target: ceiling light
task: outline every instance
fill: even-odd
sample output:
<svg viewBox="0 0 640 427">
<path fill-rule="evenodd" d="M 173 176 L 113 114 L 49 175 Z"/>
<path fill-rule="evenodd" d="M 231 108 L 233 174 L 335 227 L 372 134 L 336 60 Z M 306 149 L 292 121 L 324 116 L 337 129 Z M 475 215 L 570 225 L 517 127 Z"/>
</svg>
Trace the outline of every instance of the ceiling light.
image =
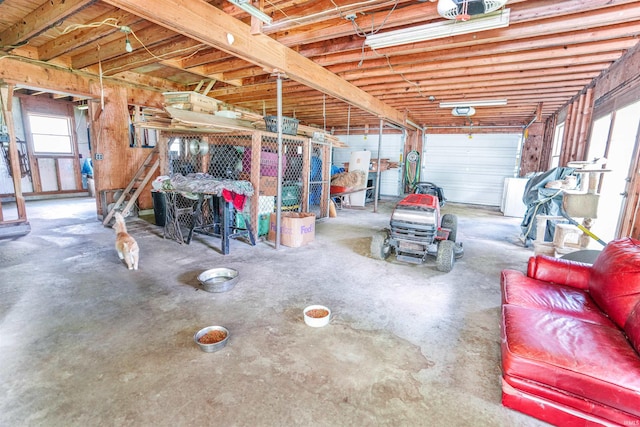
<svg viewBox="0 0 640 427">
<path fill-rule="evenodd" d="M 260 20 L 269 25 L 272 23 L 272 18 L 259 9 L 252 5 L 249 0 L 227 0 L 231 3 L 235 5 L 251 15 L 252 16 Z"/>
<path fill-rule="evenodd" d="M 441 102 L 439 105 L 440 108 L 471 107 L 492 106 L 502 106 L 507 105 L 507 99 L 488 99 L 486 100 L 470 100 L 455 102 Z"/>
<path fill-rule="evenodd" d="M 127 35 L 125 43 L 125 48 L 126 52 L 131 53 L 133 50 L 132 46 L 128 37 L 128 35 Z"/>
<path fill-rule="evenodd" d="M 468 20 L 473 15 L 478 15 L 492 12 L 504 6 L 507 2 L 507 0 L 439 0 L 437 7 L 438 13 L 445 18 L 457 20 Z"/>
<path fill-rule="evenodd" d="M 126 38 L 125 41 L 125 48 L 126 52 L 131 53 L 133 50 L 132 46 L 129 40 L 129 34 L 133 32 L 129 26 L 124 26 L 124 25 L 119 27 L 120 31 L 124 33 Z"/>
<path fill-rule="evenodd" d="M 499 28 L 507 27 L 509 23 L 510 8 L 504 10 L 474 17 L 467 21 L 446 21 L 434 23 L 377 34 L 366 36 L 365 44 L 374 49 L 382 48 L 423 41 L 446 37 L 455 35 L 464 34 Z"/>
<path fill-rule="evenodd" d="M 467 117 L 472 116 L 475 114 L 475 110 L 473 107 L 467 106 L 461 106 L 453 108 L 452 113 L 453 116 L 460 116 Z"/>
</svg>

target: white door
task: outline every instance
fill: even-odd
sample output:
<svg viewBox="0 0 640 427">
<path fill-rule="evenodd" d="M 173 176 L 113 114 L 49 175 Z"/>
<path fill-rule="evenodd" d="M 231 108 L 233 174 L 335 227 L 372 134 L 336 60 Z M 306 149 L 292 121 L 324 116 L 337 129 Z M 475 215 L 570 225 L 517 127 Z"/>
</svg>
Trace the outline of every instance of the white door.
<svg viewBox="0 0 640 427">
<path fill-rule="evenodd" d="M 591 231 L 602 240 L 608 242 L 616 238 L 620 226 L 621 216 L 626 200 L 627 185 L 631 176 L 636 171 L 630 171 L 640 120 L 640 101 L 616 110 L 613 128 L 610 133 L 609 149 L 604 153 L 612 115 L 610 114 L 595 121 L 593 127 L 588 156 L 589 160 L 605 155 L 607 159 L 606 168 L 612 172 L 603 173 L 598 206 L 598 218 L 594 221 Z"/>
<path fill-rule="evenodd" d="M 426 135 L 423 155 L 420 181 L 432 182 L 443 188 L 446 199 L 453 202 L 494 206 L 501 206 L 505 178 L 515 177 L 517 172 L 521 134 L 478 134 L 471 137 L 467 135 L 440 134 Z"/>
</svg>

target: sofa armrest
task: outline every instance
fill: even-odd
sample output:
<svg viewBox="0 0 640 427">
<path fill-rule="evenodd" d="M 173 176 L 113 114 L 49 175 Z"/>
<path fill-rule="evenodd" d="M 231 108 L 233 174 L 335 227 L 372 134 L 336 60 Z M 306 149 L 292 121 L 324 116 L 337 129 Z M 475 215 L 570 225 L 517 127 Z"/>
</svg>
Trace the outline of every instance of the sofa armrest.
<svg viewBox="0 0 640 427">
<path fill-rule="evenodd" d="M 529 259 L 527 273 L 529 277 L 553 283 L 561 284 L 585 290 L 589 289 L 589 281 L 591 273 L 591 265 L 575 261 L 560 259 L 544 255 L 538 255 Z"/>
</svg>

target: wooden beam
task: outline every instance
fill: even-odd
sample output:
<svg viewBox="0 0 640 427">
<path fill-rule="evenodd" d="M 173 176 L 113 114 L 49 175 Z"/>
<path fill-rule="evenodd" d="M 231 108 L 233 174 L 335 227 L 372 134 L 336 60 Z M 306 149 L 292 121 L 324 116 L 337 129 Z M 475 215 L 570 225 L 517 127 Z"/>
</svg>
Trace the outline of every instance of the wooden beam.
<svg viewBox="0 0 640 427">
<path fill-rule="evenodd" d="M 30 88 L 36 90 L 44 89 L 49 92 L 64 94 L 68 96 L 80 96 L 84 98 L 95 98 L 99 92 L 92 91 L 91 83 L 97 81 L 96 76 L 82 71 L 72 71 L 41 63 L 32 63 L 22 58 L 7 56 L 0 63 L 0 80 L 25 88 Z M 126 88 L 131 100 L 139 99 L 131 104 L 154 106 L 161 106 L 162 98 L 161 91 L 185 91 L 186 87 L 180 85 L 166 86 L 171 83 L 163 80 L 165 87 L 157 85 L 162 82 L 149 76 L 138 76 L 140 80 L 136 80 L 136 75 L 132 73 L 125 73 L 116 77 L 104 77 L 105 83 L 118 85 Z"/>
<path fill-rule="evenodd" d="M 559 63 L 566 65 L 566 59 L 571 58 L 571 64 L 586 64 L 596 62 L 614 61 L 621 56 L 624 51 L 636 45 L 638 40 L 630 39 L 625 39 L 614 42 L 606 43 L 601 50 L 598 43 L 588 44 L 577 46 L 535 50 L 514 54 L 507 54 L 454 59 L 447 61 L 431 61 L 429 70 L 439 77 L 439 72 L 446 70 L 458 70 L 465 69 L 466 73 L 473 72 L 478 68 L 485 67 L 503 67 L 511 64 L 519 67 L 522 71 L 552 67 Z M 387 64 L 382 64 L 378 67 L 373 69 L 359 69 L 342 72 L 340 75 L 349 80 L 354 80 L 362 76 L 369 80 L 374 77 L 387 77 L 391 71 Z M 409 74 L 418 72 L 423 73 L 426 67 L 421 63 L 396 65 L 392 67 L 393 73 Z"/>
<path fill-rule="evenodd" d="M 38 56 L 40 60 L 47 61 L 51 59 L 78 49 L 79 47 L 94 44 L 104 37 L 116 32 L 120 32 L 119 28 L 114 27 L 113 25 L 121 25 L 132 26 L 141 19 L 127 12 L 119 10 L 111 10 L 92 20 L 95 22 L 102 22 L 108 19 L 112 25 L 103 25 L 97 28 L 93 26 L 82 28 L 66 33 L 47 42 L 37 48 L 38 52 Z"/>
<path fill-rule="evenodd" d="M 135 14 L 165 27 L 171 28 L 180 33 L 267 69 L 272 73 L 285 73 L 290 78 L 384 119 L 397 125 L 406 126 L 404 113 L 387 105 L 355 86 L 264 34 L 252 35 L 250 27 L 201 0 L 195 0 L 188 2 L 179 2 L 175 0 L 156 0 L 148 1 L 143 4 L 134 0 L 106 0 L 107 3 Z"/>
<path fill-rule="evenodd" d="M 27 41 L 31 38 L 47 30 L 83 8 L 95 2 L 95 0 L 48 0 L 15 24 L 9 28 L 0 33 L 0 45 L 5 48 L 20 44 Z"/>
<path fill-rule="evenodd" d="M 104 75 L 113 75 L 120 72 L 132 70 L 146 65 L 158 63 L 158 58 L 168 59 L 172 57 L 188 55 L 189 53 L 193 52 L 202 47 L 202 44 L 195 40 L 179 36 L 175 36 L 166 42 L 154 47 L 148 47 L 149 51 L 145 49 L 140 49 L 128 54 L 119 56 L 110 60 L 102 61 L 102 69 Z M 153 52 L 153 56 L 148 52 Z"/>
<path fill-rule="evenodd" d="M 558 59 L 551 59 L 547 61 L 520 62 L 504 64 L 497 64 L 479 65 L 469 68 L 464 67 L 460 68 L 450 68 L 442 63 L 442 69 L 432 70 L 419 70 L 409 75 L 405 75 L 406 78 L 423 83 L 430 79 L 437 80 L 442 77 L 463 76 L 468 79 L 469 74 L 487 74 L 505 72 L 524 72 L 534 70 L 543 70 L 550 68 L 566 67 L 567 61 L 571 61 L 573 65 L 586 65 L 594 63 L 606 63 L 610 65 L 620 57 L 620 52 L 615 52 L 611 53 L 605 53 L 595 54 L 591 56 L 583 56 L 569 57 Z M 357 81 L 359 86 L 364 86 L 370 84 L 378 84 L 380 81 L 380 75 L 373 77 L 364 73 L 359 75 L 356 71 L 356 75 L 349 73 L 350 81 Z M 388 78 L 393 79 L 389 75 Z"/>
<path fill-rule="evenodd" d="M 9 155 L 11 166 L 11 172 L 19 221 L 26 222 L 27 218 L 25 200 L 22 193 L 21 184 L 21 173 L 20 162 L 16 139 L 13 112 L 12 114 L 13 93 L 14 85 L 2 85 L 0 88 L 0 97 L 2 105 L 2 112 L 5 124 L 7 125 L 9 137 Z"/>
<path fill-rule="evenodd" d="M 155 46 L 161 46 L 169 44 L 171 40 L 185 39 L 169 29 L 160 27 L 143 21 L 136 24 L 131 27 L 135 32 L 137 39 L 129 34 L 129 39 L 134 52 L 126 54 L 125 49 L 125 42 L 126 38 L 125 34 L 119 31 L 110 36 L 109 38 L 101 40 L 99 49 L 91 45 L 87 46 L 78 53 L 74 53 L 72 57 L 73 61 L 73 68 L 80 69 L 96 64 L 101 61 L 105 69 L 105 63 L 109 60 L 126 60 L 131 57 L 138 57 L 142 56 L 157 61 L 144 49 L 140 45 L 139 39 L 146 47 L 153 51 Z"/>
<path fill-rule="evenodd" d="M 539 103 L 537 109 L 536 108 L 535 121 L 536 121 L 540 122 L 542 118 L 543 104 L 544 103 Z"/>
<path fill-rule="evenodd" d="M 426 57 L 441 62 L 464 59 L 496 57 L 508 55 L 528 55 L 534 52 L 549 52 L 549 57 L 560 57 L 570 55 L 569 50 L 574 54 L 582 54 L 590 48 L 595 50 L 591 53 L 609 51 L 620 49 L 627 49 L 632 46 L 631 41 L 637 42 L 638 30 L 637 22 L 605 28 L 598 30 L 587 30 L 561 35 L 557 34 L 520 40 L 512 40 L 507 43 L 503 41 L 483 44 L 482 49 L 472 46 L 459 47 L 440 44 L 437 50 L 432 49 L 417 53 L 391 55 L 387 58 L 379 55 L 359 51 L 347 52 L 342 52 L 338 54 L 312 55 L 314 61 L 336 73 L 353 69 L 355 64 L 363 60 L 362 65 L 357 69 L 364 69 L 380 67 L 396 67 L 407 64 L 424 63 Z M 515 38 L 519 34 L 516 28 L 513 33 Z M 308 57 L 307 51 L 303 49 L 302 54 Z M 567 50 L 562 53 L 560 49 Z"/>
</svg>

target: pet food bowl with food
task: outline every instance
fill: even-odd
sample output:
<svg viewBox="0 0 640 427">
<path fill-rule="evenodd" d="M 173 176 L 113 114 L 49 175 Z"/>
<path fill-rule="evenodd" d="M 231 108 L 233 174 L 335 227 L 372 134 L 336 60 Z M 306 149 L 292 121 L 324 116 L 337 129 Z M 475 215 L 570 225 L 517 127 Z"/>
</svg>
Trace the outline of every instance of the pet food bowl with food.
<svg viewBox="0 0 640 427">
<path fill-rule="evenodd" d="M 325 326 L 329 323 L 331 315 L 331 310 L 325 306 L 319 305 L 312 305 L 305 308 L 303 312 L 304 318 L 305 323 L 309 326 L 314 327 L 321 327 Z"/>
<path fill-rule="evenodd" d="M 225 292 L 231 290 L 235 285 L 238 279 L 239 275 L 238 271 L 234 269 L 221 267 L 223 268 L 215 268 L 207 270 L 199 274 L 198 279 L 204 290 L 208 292 Z"/>
<path fill-rule="evenodd" d="M 229 331 L 225 328 L 221 326 L 210 326 L 202 329 L 194 335 L 194 341 L 199 346 L 202 351 L 212 353 L 210 352 L 215 352 L 226 346 L 229 338 Z"/>
</svg>

